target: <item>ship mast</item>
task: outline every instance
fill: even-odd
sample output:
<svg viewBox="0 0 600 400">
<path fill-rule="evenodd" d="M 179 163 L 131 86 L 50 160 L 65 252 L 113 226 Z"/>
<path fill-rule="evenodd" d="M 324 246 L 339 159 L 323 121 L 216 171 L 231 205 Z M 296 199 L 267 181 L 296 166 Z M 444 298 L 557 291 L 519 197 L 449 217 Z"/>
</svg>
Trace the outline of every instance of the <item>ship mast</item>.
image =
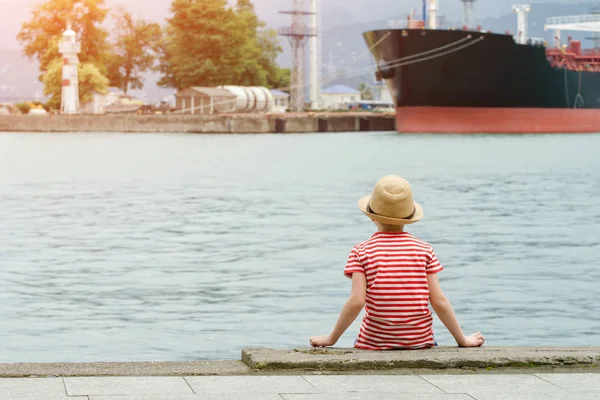
<svg viewBox="0 0 600 400">
<path fill-rule="evenodd" d="M 436 30 L 437 28 L 438 12 L 438 0 L 429 0 L 429 13 L 428 28 L 432 30 Z"/>
<path fill-rule="evenodd" d="M 526 44 L 527 40 L 527 16 L 531 9 L 530 5 L 522 4 L 524 5 L 514 5 L 513 10 L 518 16 L 517 43 L 522 44 Z"/>
<path fill-rule="evenodd" d="M 474 4 L 476 0 L 459 0 L 464 3 L 463 4 L 464 10 L 464 17 L 463 22 L 464 26 L 468 29 L 472 27 L 473 12 L 474 8 Z"/>
</svg>

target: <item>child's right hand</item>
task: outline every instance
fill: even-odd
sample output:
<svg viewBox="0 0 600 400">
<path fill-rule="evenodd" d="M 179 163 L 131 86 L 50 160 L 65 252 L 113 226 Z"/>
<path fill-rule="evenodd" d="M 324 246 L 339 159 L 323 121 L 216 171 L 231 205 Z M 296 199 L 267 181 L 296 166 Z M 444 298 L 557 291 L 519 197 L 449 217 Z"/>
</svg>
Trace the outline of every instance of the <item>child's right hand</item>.
<svg viewBox="0 0 600 400">
<path fill-rule="evenodd" d="M 457 344 L 461 347 L 479 347 L 483 345 L 484 343 L 484 339 L 483 335 L 479 332 L 476 333 L 470 336 L 464 336 L 463 340 L 462 340 Z"/>
<path fill-rule="evenodd" d="M 323 347 L 332 346 L 337 342 L 330 336 L 332 335 L 325 335 L 323 336 L 318 336 L 310 337 L 310 342 L 311 346 L 316 347 Z"/>
</svg>

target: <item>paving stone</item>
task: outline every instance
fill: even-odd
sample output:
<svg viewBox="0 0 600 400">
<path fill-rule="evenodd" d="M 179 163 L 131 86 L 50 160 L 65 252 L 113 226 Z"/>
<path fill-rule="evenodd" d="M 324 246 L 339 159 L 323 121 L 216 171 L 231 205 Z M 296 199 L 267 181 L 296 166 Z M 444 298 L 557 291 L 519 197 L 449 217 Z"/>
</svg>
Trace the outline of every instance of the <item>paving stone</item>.
<svg viewBox="0 0 600 400">
<path fill-rule="evenodd" d="M 575 374 L 537 374 L 535 375 L 555 385 L 565 389 L 570 392 L 579 391 L 600 391 L 600 374 L 588 373 L 579 373 Z"/>
<path fill-rule="evenodd" d="M 200 400 L 197 396 L 193 394 L 187 395 L 129 395 L 107 396 L 89 396 L 89 400 Z"/>
<path fill-rule="evenodd" d="M 0 380 L 0 398 L 4 400 L 12 398 L 39 398 L 40 400 L 53 399 L 66 399 L 67 396 L 62 378 L 39 378 L 17 379 L 5 378 Z"/>
<path fill-rule="evenodd" d="M 518 393 L 518 400 L 596 400 L 600 399 L 600 392 L 588 392 L 570 393 L 565 392 L 561 393 Z M 516 400 L 515 393 L 469 393 L 471 397 L 477 400 Z"/>
<path fill-rule="evenodd" d="M 7 395 L 7 397 L 4 397 L 4 393 L 0 392 L 0 399 L 5 400 L 65 400 L 69 399 L 76 400 L 88 400 L 88 396 L 75 396 L 71 397 L 63 396 L 56 396 L 40 394 L 32 396 L 17 396 Z"/>
<path fill-rule="evenodd" d="M 300 376 L 202 376 L 198 377 L 185 377 L 185 378 L 196 394 L 231 393 L 268 393 L 274 394 L 283 393 L 313 393 L 318 392 L 315 388 Z"/>
<path fill-rule="evenodd" d="M 309 382 L 321 392 L 328 393 L 362 392 L 399 393 L 443 393 L 443 392 L 418 376 L 397 376 L 383 375 L 361 376 L 339 376 L 305 376 L 305 379 Z"/>
<path fill-rule="evenodd" d="M 485 393 L 489 392 L 502 393 L 519 393 L 523 392 L 538 393 L 562 393 L 564 391 L 548 382 L 532 374 L 512 375 L 505 375 L 422 375 L 422 377 L 446 393 Z"/>
<path fill-rule="evenodd" d="M 281 396 L 285 400 L 416 400 L 473 400 L 473 398 L 465 394 L 448 394 L 438 393 L 434 394 L 430 393 L 422 394 L 424 393 L 417 394 L 413 393 L 409 394 L 379 393 L 329 393 L 325 394 L 282 394 Z"/>
<path fill-rule="evenodd" d="M 226 394 L 220 393 L 222 394 L 203 394 L 179 396 L 171 396 L 167 395 L 159 396 L 150 396 L 146 395 L 138 396 L 90 396 L 89 400 L 282 400 L 282 397 L 277 394 L 250 394 L 232 393 Z"/>
<path fill-rule="evenodd" d="M 168 395 L 173 396 L 193 393 L 186 381 L 180 377 L 83 377 L 79 378 L 64 378 L 67 389 L 68 396 L 95 395 L 95 396 L 102 395 L 106 396 L 115 395 Z"/>
</svg>

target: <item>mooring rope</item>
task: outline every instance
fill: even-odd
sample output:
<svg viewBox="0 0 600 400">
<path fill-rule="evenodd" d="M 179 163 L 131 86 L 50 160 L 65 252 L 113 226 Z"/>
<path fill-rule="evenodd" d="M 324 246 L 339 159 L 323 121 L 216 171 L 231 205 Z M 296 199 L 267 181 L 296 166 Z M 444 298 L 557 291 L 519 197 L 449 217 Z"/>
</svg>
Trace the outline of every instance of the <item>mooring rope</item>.
<svg viewBox="0 0 600 400">
<path fill-rule="evenodd" d="M 583 108 L 585 104 L 584 98 L 581 94 L 582 78 L 582 73 L 583 72 L 579 71 L 579 80 L 578 91 L 574 104 L 574 108 Z"/>
</svg>

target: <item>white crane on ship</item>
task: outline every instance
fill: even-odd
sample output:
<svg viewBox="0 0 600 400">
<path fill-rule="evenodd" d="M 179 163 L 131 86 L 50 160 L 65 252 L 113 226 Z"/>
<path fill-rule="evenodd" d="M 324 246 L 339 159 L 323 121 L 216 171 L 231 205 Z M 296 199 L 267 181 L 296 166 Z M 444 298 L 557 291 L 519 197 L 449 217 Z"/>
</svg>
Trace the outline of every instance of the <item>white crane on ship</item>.
<svg viewBox="0 0 600 400">
<path fill-rule="evenodd" d="M 554 30 L 555 32 L 554 38 L 556 47 L 560 47 L 560 33 L 562 30 L 575 31 L 596 32 L 600 32 L 600 14 L 587 14 L 589 15 L 570 16 L 556 17 L 548 18 L 544 30 Z"/>
</svg>

